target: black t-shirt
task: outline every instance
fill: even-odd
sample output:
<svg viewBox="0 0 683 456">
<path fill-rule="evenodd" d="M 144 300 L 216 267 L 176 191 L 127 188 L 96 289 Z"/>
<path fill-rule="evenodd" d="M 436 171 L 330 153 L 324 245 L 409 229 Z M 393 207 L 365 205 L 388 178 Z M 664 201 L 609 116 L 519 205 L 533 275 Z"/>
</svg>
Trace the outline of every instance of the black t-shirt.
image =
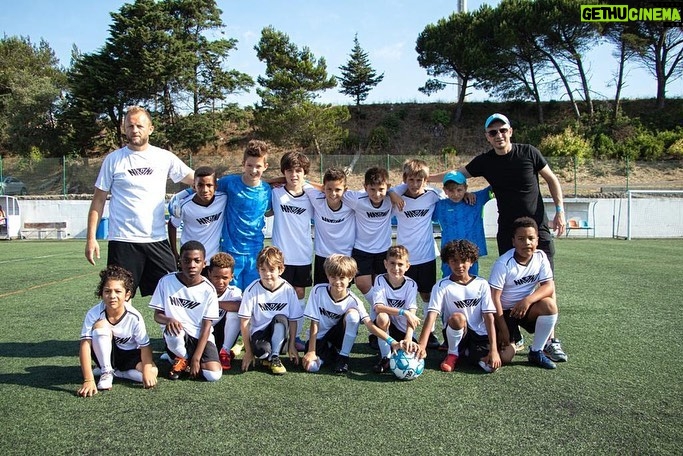
<svg viewBox="0 0 683 456">
<path fill-rule="evenodd" d="M 498 233 L 509 233 L 512 238 L 511 228 L 512 222 L 519 217 L 528 216 L 534 219 L 539 226 L 539 237 L 542 239 L 551 238 L 539 185 L 538 174 L 548 163 L 537 148 L 528 144 L 519 144 L 513 143 L 511 151 L 504 155 L 499 155 L 492 149 L 474 158 L 466 167 L 469 174 L 474 177 L 484 177 L 491 186 L 496 198 L 499 215 L 498 222 Z"/>
</svg>

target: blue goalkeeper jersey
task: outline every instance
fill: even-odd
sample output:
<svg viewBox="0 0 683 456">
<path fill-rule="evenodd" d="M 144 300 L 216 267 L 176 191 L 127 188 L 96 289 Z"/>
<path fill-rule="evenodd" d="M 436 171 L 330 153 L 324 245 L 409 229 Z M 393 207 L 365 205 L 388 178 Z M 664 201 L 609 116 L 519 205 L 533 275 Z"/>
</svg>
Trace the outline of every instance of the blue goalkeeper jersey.
<svg viewBox="0 0 683 456">
<path fill-rule="evenodd" d="M 470 205 L 463 201 L 455 203 L 449 199 L 443 199 L 437 202 L 434 213 L 433 219 L 439 223 L 442 229 L 442 246 L 451 240 L 464 239 L 471 241 L 479 248 L 479 257 L 487 255 L 487 250 L 484 227 L 483 212 L 484 205 L 491 199 L 490 187 L 474 192 L 476 199 L 476 204 Z"/>
<path fill-rule="evenodd" d="M 224 192 L 228 195 L 225 211 L 225 222 L 222 230 L 221 251 L 233 254 L 248 255 L 255 255 L 263 248 L 264 238 L 265 214 L 271 206 L 271 186 L 263 182 L 253 188 L 242 183 L 241 174 L 231 174 L 220 178 L 217 182 L 217 190 Z"/>
</svg>

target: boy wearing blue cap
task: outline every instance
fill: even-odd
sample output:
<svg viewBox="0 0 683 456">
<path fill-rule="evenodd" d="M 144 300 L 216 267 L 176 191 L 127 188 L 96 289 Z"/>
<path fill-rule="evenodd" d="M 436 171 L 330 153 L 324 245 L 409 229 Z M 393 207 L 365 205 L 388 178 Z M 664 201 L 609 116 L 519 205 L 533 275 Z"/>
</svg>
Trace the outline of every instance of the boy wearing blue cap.
<svg viewBox="0 0 683 456">
<path fill-rule="evenodd" d="M 468 188 L 466 177 L 459 171 L 450 171 L 443 176 L 443 188 L 447 198 L 437 201 L 433 218 L 441 227 L 441 245 L 445 246 L 449 241 L 462 239 L 469 240 L 477 246 L 479 257 L 487 255 L 487 249 L 484 229 L 483 210 L 484 206 L 491 198 L 491 186 L 474 192 L 476 199 L 474 204 L 470 205 L 463 200 Z M 479 263 L 475 261 L 469 270 L 469 275 L 478 277 Z M 443 277 L 449 277 L 451 273 L 449 265 L 445 263 L 442 266 Z"/>
</svg>

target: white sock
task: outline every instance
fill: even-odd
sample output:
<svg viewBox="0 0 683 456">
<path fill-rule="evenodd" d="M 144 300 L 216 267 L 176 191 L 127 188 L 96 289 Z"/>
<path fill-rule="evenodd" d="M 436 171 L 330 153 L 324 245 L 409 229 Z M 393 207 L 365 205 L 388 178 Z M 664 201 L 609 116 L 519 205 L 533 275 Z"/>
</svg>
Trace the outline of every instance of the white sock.
<svg viewBox="0 0 683 456">
<path fill-rule="evenodd" d="M 168 332 L 164 331 L 164 338 L 166 342 L 168 349 L 176 356 L 183 358 L 187 358 L 187 350 L 185 344 L 185 331 L 181 330 L 177 336 L 170 335 Z M 226 323 L 227 326 L 227 320 Z"/>
<path fill-rule="evenodd" d="M 143 382 L 143 377 L 142 372 L 135 369 L 132 369 L 124 371 L 118 371 L 120 370 L 115 371 L 115 376 L 126 379 L 136 382 L 141 383 Z"/>
<path fill-rule="evenodd" d="M 458 347 L 464 335 L 464 329 L 457 330 L 452 328 L 448 325 L 446 329 L 446 335 L 448 343 L 448 354 L 452 354 L 458 356 L 459 352 Z"/>
<path fill-rule="evenodd" d="M 307 340 L 307 336 L 306 336 L 304 328 L 303 329 L 304 323 L 304 319 L 303 317 L 299 320 L 297 320 L 297 330 L 296 334 L 299 335 L 300 339 L 303 340 Z M 305 310 L 306 302 L 304 298 L 302 298 L 298 300 L 301 306 L 302 312 L 303 315 L 303 310 Z"/>
<path fill-rule="evenodd" d="M 552 333 L 558 317 L 557 313 L 552 315 L 543 315 L 538 317 L 535 324 L 535 328 L 534 339 L 530 349 L 533 351 L 539 351 L 543 349 L 547 340 Z"/>
<path fill-rule="evenodd" d="M 214 382 L 219 380 L 222 376 L 222 370 L 212 371 L 213 370 L 202 369 L 202 373 L 205 379 L 209 382 Z"/>
<path fill-rule="evenodd" d="M 382 358 L 388 358 L 390 354 L 391 350 L 391 348 L 389 344 L 384 339 L 378 338 L 378 344 L 380 353 Z"/>
<path fill-rule="evenodd" d="M 284 324 L 277 321 L 274 325 L 273 332 L 271 340 L 271 350 L 272 356 L 279 356 L 279 352 L 280 353 L 285 340 L 286 328 Z"/>
<path fill-rule="evenodd" d="M 112 372 L 113 370 L 111 362 L 112 344 L 113 342 L 111 328 L 97 328 L 92 331 L 92 347 L 99 364 L 102 373 L 107 372 Z"/>
<path fill-rule="evenodd" d="M 232 347 L 235 343 L 240 333 L 240 320 L 237 312 L 227 312 L 225 316 L 226 320 L 224 328 L 224 338 L 223 347 L 228 353 Z"/>
<path fill-rule="evenodd" d="M 340 353 L 338 353 L 342 356 L 349 356 L 350 353 L 356 338 L 359 325 L 360 321 L 360 317 L 358 313 L 354 311 L 351 311 L 346 314 L 344 318 L 346 323 L 343 341 Z"/>
</svg>

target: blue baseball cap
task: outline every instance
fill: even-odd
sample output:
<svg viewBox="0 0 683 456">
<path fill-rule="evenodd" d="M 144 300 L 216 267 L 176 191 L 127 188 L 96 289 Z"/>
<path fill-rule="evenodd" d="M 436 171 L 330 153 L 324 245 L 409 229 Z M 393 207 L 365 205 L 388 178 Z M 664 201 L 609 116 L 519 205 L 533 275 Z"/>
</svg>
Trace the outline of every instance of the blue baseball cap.
<svg viewBox="0 0 683 456">
<path fill-rule="evenodd" d="M 464 174 L 459 171 L 448 171 L 450 172 L 446 173 L 443 179 L 443 184 L 445 184 L 450 181 L 452 181 L 460 185 L 465 185 L 466 183 L 466 178 Z"/>
<path fill-rule="evenodd" d="M 499 113 L 494 113 L 486 119 L 485 124 L 485 129 L 488 129 L 489 125 L 496 121 L 500 121 L 504 123 L 506 125 L 511 126 L 509 119 L 504 115 Z"/>
</svg>

